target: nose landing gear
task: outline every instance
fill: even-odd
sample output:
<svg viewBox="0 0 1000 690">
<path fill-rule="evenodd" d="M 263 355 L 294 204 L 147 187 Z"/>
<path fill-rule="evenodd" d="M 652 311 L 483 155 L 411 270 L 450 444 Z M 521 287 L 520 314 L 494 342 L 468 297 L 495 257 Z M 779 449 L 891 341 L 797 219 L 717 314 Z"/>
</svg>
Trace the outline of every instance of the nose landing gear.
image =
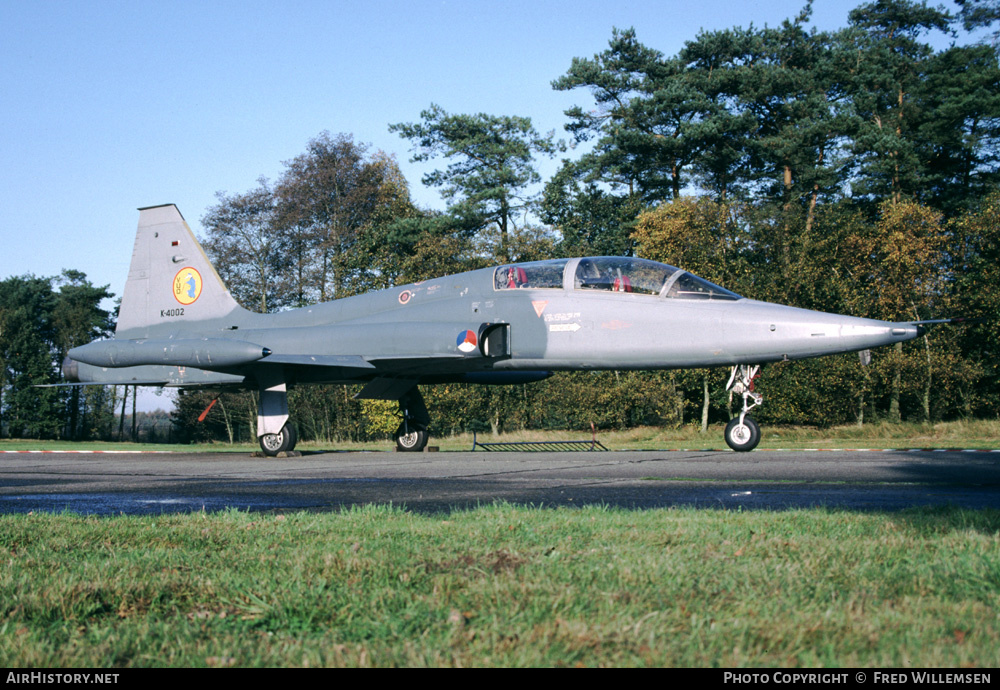
<svg viewBox="0 0 1000 690">
<path fill-rule="evenodd" d="M 725 430 L 725 439 L 730 448 L 738 452 L 745 452 L 753 450 L 758 444 L 760 440 L 760 430 L 758 424 L 747 414 L 752 408 L 762 403 L 763 398 L 761 394 L 754 392 L 754 381 L 759 375 L 760 365 L 737 365 L 732 367 L 732 373 L 725 389 L 743 397 L 743 403 L 740 415 L 731 419 Z"/>
</svg>

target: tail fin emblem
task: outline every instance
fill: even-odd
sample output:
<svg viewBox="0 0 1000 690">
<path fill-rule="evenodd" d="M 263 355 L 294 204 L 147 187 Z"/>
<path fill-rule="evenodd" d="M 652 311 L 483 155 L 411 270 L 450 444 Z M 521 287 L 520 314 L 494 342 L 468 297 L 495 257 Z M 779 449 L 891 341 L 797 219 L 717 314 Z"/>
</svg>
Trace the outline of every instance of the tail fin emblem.
<svg viewBox="0 0 1000 690">
<path fill-rule="evenodd" d="M 189 267 L 185 267 L 176 274 L 173 280 L 173 293 L 178 302 L 183 305 L 189 305 L 196 301 L 200 295 L 202 290 L 202 279 L 200 274 L 196 269 Z"/>
</svg>

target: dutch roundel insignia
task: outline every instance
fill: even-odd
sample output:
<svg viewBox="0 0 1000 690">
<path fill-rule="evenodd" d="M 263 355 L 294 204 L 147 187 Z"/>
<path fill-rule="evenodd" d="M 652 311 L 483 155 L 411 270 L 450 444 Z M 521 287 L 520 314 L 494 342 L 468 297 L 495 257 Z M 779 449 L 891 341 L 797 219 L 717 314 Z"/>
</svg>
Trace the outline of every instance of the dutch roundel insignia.
<svg viewBox="0 0 1000 690">
<path fill-rule="evenodd" d="M 475 332 L 471 330 L 466 330 L 459 333 L 456 343 L 459 350 L 466 353 L 471 352 L 477 348 L 477 337 Z"/>
</svg>

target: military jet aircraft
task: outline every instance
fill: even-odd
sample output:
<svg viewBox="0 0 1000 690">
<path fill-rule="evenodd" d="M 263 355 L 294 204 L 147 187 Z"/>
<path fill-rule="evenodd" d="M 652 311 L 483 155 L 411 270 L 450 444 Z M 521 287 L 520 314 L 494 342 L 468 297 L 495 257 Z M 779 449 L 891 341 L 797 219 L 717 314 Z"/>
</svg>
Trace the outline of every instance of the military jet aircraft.
<svg viewBox="0 0 1000 690">
<path fill-rule="evenodd" d="M 316 383 L 364 384 L 356 398 L 399 400 L 402 421 L 395 436 L 399 451 L 421 451 L 427 443 L 430 419 L 419 385 L 452 382 L 511 384 L 544 379 L 556 371 L 732 367 L 728 388 L 743 398 L 742 411 L 726 426 L 725 441 L 736 451 L 751 451 L 760 441 L 760 429 L 748 412 L 763 401 L 753 384 L 763 363 L 859 351 L 915 338 L 923 332 L 922 322 L 889 322 L 825 313 L 747 299 L 674 266 L 630 257 L 593 257 L 517 263 L 454 275 L 268 315 L 248 312 L 232 298 L 175 205 L 141 208 L 137 236 L 114 339 L 93 342 L 70 350 L 63 369 L 66 380 L 80 384 L 117 384 L 218 389 L 229 386 L 259 389 L 257 434 L 263 453 L 272 456 L 295 447 L 297 431 L 289 420 L 288 387 Z"/>
</svg>

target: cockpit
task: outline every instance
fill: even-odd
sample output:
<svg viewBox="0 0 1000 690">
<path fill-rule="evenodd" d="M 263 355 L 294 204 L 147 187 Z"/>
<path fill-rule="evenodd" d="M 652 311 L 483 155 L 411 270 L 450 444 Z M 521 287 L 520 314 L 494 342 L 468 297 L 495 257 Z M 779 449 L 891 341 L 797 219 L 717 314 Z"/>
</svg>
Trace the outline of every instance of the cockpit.
<svg viewBox="0 0 1000 690">
<path fill-rule="evenodd" d="M 616 292 L 658 296 L 664 298 L 714 300 L 739 300 L 741 296 L 681 269 L 657 262 L 631 257 L 591 257 L 575 259 L 566 259 L 510 264 L 497 268 L 494 273 L 494 286 L 496 290 L 520 289 L 555 289 Z"/>
</svg>

